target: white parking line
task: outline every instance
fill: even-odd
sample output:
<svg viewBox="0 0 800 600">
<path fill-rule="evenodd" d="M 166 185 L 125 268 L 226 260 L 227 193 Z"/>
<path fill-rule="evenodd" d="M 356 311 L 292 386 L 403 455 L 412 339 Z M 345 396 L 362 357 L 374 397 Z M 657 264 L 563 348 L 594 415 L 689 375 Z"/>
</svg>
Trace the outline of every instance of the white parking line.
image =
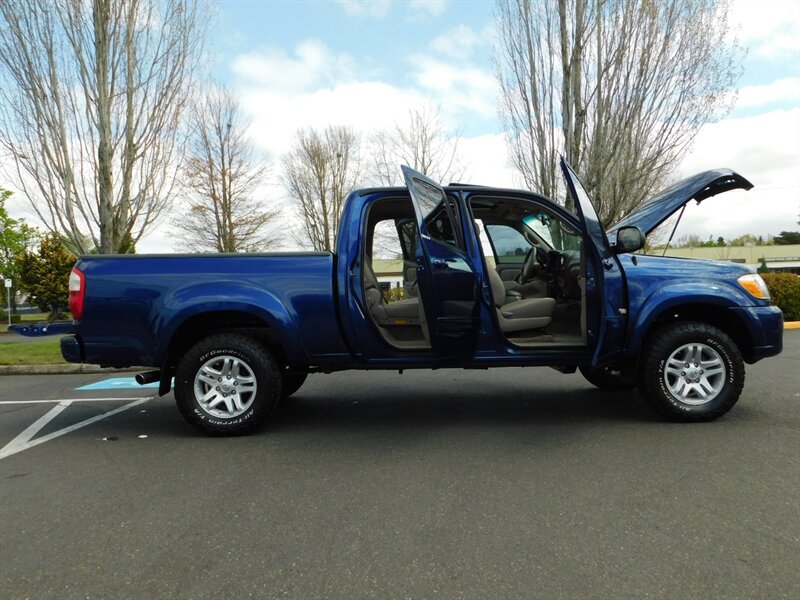
<svg viewBox="0 0 800 600">
<path fill-rule="evenodd" d="M 13 439 L 0 450 L 0 460 L 22 451 L 46 442 L 91 424 L 139 405 L 153 398 L 152 396 L 137 399 L 120 407 L 48 434 L 34 440 L 30 439 L 54 418 L 70 405 L 75 400 L 58 400 L 58 404 Z M 124 400 L 132 400 L 128 398 Z"/>
<path fill-rule="evenodd" d="M 7 404 L 28 404 L 51 403 L 70 402 L 68 403 L 79 402 L 91 402 L 114 401 L 130 401 L 142 399 L 152 399 L 153 395 L 146 397 L 117 397 L 95 398 L 56 399 L 38 400 L 0 400 L 0 405 Z"/>
</svg>

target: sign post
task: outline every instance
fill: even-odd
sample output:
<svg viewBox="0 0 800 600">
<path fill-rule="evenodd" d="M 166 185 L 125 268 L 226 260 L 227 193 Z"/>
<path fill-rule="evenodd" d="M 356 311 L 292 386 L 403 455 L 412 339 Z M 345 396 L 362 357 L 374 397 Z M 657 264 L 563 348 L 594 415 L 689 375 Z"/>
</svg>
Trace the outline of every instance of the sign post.
<svg viewBox="0 0 800 600">
<path fill-rule="evenodd" d="M 12 285 L 12 279 L 6 277 L 5 282 L 5 286 L 7 294 L 7 310 L 8 326 L 11 327 L 11 299 L 10 297 Z"/>
</svg>

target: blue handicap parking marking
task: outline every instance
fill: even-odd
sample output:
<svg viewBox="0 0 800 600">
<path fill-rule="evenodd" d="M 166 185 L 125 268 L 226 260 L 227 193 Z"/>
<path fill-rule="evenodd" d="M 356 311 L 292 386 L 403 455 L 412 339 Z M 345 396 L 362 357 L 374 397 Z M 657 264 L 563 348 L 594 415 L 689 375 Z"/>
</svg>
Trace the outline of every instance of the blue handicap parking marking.
<svg viewBox="0 0 800 600">
<path fill-rule="evenodd" d="M 136 382 L 134 377 L 114 377 L 79 387 L 74 389 L 77 391 L 94 390 L 125 389 L 158 388 L 160 382 L 155 382 L 141 385 Z"/>
</svg>

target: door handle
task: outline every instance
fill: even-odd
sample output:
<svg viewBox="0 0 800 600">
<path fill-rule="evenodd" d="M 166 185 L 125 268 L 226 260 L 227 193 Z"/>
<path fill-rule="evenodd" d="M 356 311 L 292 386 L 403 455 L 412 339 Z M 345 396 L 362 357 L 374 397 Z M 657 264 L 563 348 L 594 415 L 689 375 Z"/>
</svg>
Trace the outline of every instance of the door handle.
<svg viewBox="0 0 800 600">
<path fill-rule="evenodd" d="M 440 269 L 444 269 L 448 268 L 448 263 L 455 263 L 457 259 L 451 258 L 447 258 L 443 259 L 438 259 L 432 260 L 432 264 L 435 268 Z"/>
</svg>

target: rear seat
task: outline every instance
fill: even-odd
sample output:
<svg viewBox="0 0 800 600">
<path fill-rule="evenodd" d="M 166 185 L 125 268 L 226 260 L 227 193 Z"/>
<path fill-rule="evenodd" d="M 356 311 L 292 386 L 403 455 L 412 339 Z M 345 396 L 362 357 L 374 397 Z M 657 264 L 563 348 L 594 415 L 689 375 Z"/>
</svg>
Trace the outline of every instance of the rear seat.
<svg viewBox="0 0 800 600">
<path fill-rule="evenodd" d="M 364 261 L 365 294 L 368 308 L 374 319 L 381 325 L 389 325 L 396 324 L 397 319 L 406 322 L 402 324 L 417 324 L 419 316 L 419 298 L 415 297 L 393 302 L 385 302 L 378 280 L 374 273 L 369 260 Z"/>
</svg>

